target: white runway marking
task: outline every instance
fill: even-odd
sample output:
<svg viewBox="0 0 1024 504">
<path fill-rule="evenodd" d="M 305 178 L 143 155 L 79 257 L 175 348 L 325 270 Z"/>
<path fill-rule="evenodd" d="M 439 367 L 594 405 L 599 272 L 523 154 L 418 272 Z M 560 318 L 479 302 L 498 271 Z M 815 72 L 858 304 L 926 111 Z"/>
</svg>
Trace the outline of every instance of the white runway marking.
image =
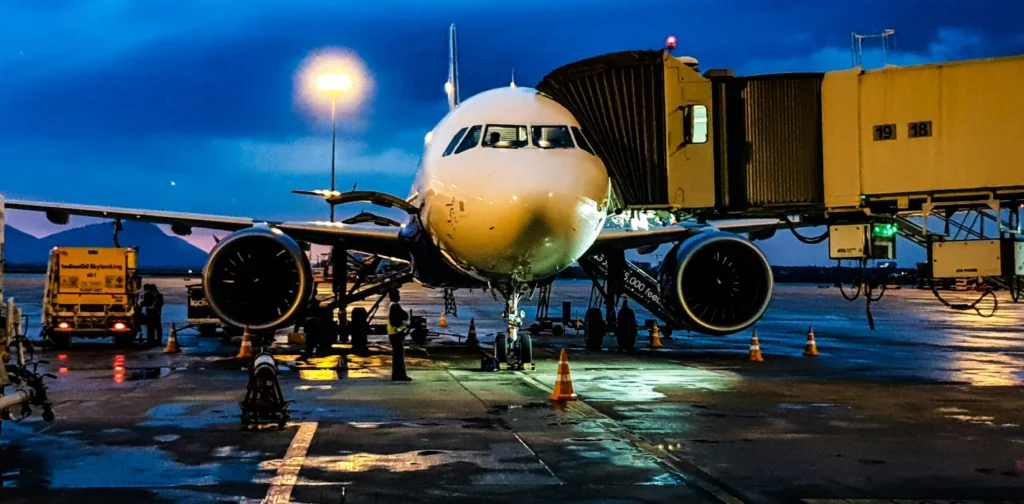
<svg viewBox="0 0 1024 504">
<path fill-rule="evenodd" d="M 291 493 L 306 459 L 307 452 L 314 434 L 318 426 L 318 422 L 306 422 L 301 424 L 286 453 L 283 461 L 265 498 L 261 503 L 266 504 L 290 504 Z"/>
</svg>

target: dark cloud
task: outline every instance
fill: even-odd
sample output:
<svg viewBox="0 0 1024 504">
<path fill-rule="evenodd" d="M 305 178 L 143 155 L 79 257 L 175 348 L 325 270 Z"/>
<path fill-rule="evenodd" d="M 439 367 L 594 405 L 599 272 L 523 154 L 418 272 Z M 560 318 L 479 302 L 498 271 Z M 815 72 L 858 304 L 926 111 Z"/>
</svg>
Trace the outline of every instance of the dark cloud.
<svg viewBox="0 0 1024 504">
<path fill-rule="evenodd" d="M 533 85 L 559 65 L 607 52 L 660 47 L 668 34 L 679 36 L 679 53 L 698 56 L 704 68 L 732 68 L 744 73 L 834 69 L 848 66 L 850 32 L 876 33 L 885 28 L 896 29 L 896 62 L 903 64 L 1024 53 L 1024 3 L 1018 1 L 904 0 L 723 0 L 703 3 L 674 0 L 528 0 L 494 3 L 475 0 L 364 2 L 251 0 L 245 3 L 207 0 L 164 2 L 5 2 L 0 23 L 0 170 L 6 175 L 0 190 L 15 196 L 290 218 L 323 211 L 319 203 L 285 195 L 289 188 L 326 186 L 329 163 L 324 152 L 329 125 L 295 106 L 293 76 L 304 56 L 317 48 L 339 45 L 357 53 L 375 78 L 374 93 L 360 113 L 341 119 L 339 187 L 359 186 L 405 194 L 425 135 L 447 111 L 442 86 L 447 76 L 447 25 L 459 24 L 462 98 L 508 82 L 513 68 L 519 85 Z M 111 193 L 109 187 L 127 183 L 140 191 Z"/>
</svg>

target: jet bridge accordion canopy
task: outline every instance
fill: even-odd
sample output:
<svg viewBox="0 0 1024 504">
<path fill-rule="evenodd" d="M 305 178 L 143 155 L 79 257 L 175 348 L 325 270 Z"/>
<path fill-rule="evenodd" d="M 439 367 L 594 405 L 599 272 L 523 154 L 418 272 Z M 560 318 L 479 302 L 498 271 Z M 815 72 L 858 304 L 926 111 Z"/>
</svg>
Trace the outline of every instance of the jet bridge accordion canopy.
<svg viewBox="0 0 1024 504">
<path fill-rule="evenodd" d="M 631 51 L 610 54 L 584 60 L 558 68 L 543 78 L 536 88 L 566 107 L 578 120 L 597 153 L 605 163 L 621 197 L 627 205 L 664 205 L 669 203 L 668 196 L 665 99 L 665 75 L 662 51 Z"/>
<path fill-rule="evenodd" d="M 823 74 L 791 74 L 738 78 L 724 72 L 710 72 L 704 77 L 690 66 L 691 58 L 676 58 L 662 50 L 612 53 L 563 66 L 545 76 L 536 89 L 562 104 L 576 117 L 607 167 L 625 207 L 663 207 L 733 211 L 766 207 L 821 206 L 823 201 L 821 127 L 821 85 Z"/>
</svg>

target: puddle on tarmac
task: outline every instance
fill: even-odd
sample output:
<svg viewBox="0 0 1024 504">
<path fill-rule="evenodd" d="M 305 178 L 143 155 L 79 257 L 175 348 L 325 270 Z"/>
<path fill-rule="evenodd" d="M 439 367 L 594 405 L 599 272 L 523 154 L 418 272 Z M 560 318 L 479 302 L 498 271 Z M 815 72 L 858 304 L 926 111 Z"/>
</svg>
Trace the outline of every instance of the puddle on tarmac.
<svg viewBox="0 0 1024 504">
<path fill-rule="evenodd" d="M 686 369 L 631 371 L 622 371 L 594 374 L 584 371 L 573 375 L 574 386 L 579 394 L 589 401 L 636 402 L 656 401 L 665 398 L 665 394 L 655 390 L 660 387 L 675 387 L 694 390 L 720 391 L 730 389 L 738 379 L 725 373 L 690 368 Z"/>
<path fill-rule="evenodd" d="M 226 459 L 213 463 L 187 465 L 174 460 L 172 455 L 155 446 L 113 446 L 84 441 L 73 437 L 49 435 L 35 432 L 29 427 L 19 424 L 4 425 L 4 436 L 17 446 L 31 446 L 31 450 L 19 456 L 34 459 L 14 462 L 27 466 L 42 463 L 40 470 L 29 472 L 21 471 L 16 475 L 6 478 L 4 484 L 13 488 L 42 486 L 50 488 L 125 488 L 187 486 L 201 486 L 236 483 L 246 484 L 252 481 L 258 470 L 251 460 Z M 115 472 L 109 468 L 119 468 Z"/>
<path fill-rule="evenodd" d="M 146 420 L 137 425 L 141 427 L 162 427 L 201 428 L 213 425 L 232 423 L 237 424 L 239 408 L 237 402 L 229 403 L 202 403 L 186 402 L 184 403 L 167 403 L 156 406 L 148 410 L 146 414 Z"/>
<path fill-rule="evenodd" d="M 303 465 L 304 471 L 322 471 L 328 473 L 362 473 L 372 471 L 384 471 L 392 473 L 401 473 L 425 471 L 454 463 L 468 463 L 488 471 L 473 484 L 523 484 L 524 478 L 539 484 L 555 484 L 559 481 L 550 475 L 536 458 L 519 443 L 498 443 L 489 450 L 419 450 L 390 454 L 379 454 L 366 452 L 342 454 L 334 456 L 307 456 Z M 259 469 L 274 473 L 287 462 L 284 458 L 262 462 Z M 509 462 L 508 460 L 520 460 L 531 459 L 527 462 Z"/>
<path fill-rule="evenodd" d="M 776 406 L 780 409 L 799 410 L 803 410 L 813 408 L 828 408 L 835 407 L 835 404 L 827 403 L 781 403 Z"/>
</svg>

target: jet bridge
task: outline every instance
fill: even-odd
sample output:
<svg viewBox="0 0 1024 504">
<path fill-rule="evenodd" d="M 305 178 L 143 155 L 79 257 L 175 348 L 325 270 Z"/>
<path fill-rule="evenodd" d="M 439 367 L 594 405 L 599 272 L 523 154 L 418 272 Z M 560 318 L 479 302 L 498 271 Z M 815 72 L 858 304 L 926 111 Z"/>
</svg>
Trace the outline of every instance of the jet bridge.
<svg viewBox="0 0 1024 504">
<path fill-rule="evenodd" d="M 860 69 L 823 73 L 783 74 L 737 77 L 729 71 L 711 70 L 702 75 L 689 64 L 690 58 L 675 58 L 666 51 L 630 51 L 599 56 L 563 66 L 545 76 L 536 88 L 565 106 L 576 116 L 608 167 L 625 209 L 657 208 L 679 210 L 712 218 L 760 215 L 804 214 L 821 217 L 838 211 L 869 214 L 924 210 L 933 202 L 970 200 L 1024 201 L 1024 97 L 1018 89 L 1024 80 L 1024 56 L 864 71 Z"/>
<path fill-rule="evenodd" d="M 566 65 L 546 75 L 536 87 L 573 112 L 611 173 L 621 210 L 670 210 L 680 218 L 715 219 L 769 217 L 785 219 L 793 227 L 829 224 L 829 232 L 816 238 L 800 237 L 805 243 L 832 242 L 833 259 L 894 258 L 896 233 L 929 249 L 929 262 L 935 275 L 987 276 L 993 284 L 1009 287 L 1016 297 L 1024 294 L 1024 247 L 1019 210 L 1024 209 L 1024 112 L 1024 56 L 870 70 L 852 69 L 838 72 L 737 76 L 725 69 L 699 73 L 692 58 L 676 58 L 665 50 L 611 53 Z M 974 233 L 957 232 L 971 213 L 984 215 Z M 928 228 L 928 217 L 944 219 L 944 233 Z M 971 243 L 951 245 L 967 237 Z M 984 221 L 994 221 L 985 232 Z"/>
</svg>

